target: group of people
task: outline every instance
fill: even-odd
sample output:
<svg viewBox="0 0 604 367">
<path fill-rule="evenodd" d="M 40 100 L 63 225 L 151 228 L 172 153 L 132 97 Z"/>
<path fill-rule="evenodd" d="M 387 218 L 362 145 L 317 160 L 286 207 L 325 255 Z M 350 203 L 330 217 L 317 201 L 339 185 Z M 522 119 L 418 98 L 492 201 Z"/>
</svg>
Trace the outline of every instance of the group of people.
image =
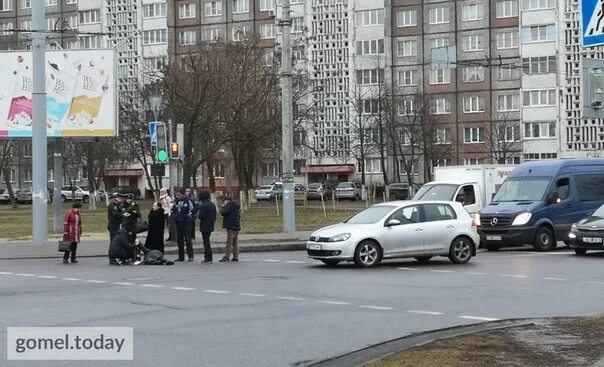
<svg viewBox="0 0 604 367">
<path fill-rule="evenodd" d="M 194 261 L 194 254 L 192 241 L 195 237 L 195 221 L 199 219 L 199 228 L 202 236 L 204 248 L 204 264 L 211 264 L 213 260 L 210 238 L 215 229 L 215 223 L 218 211 L 223 217 L 223 227 L 227 232 L 227 238 L 225 254 L 219 262 L 239 261 L 238 234 L 240 230 L 240 208 L 238 203 L 227 196 L 223 198 L 219 211 L 214 203 L 210 199 L 210 193 L 206 191 L 201 192 L 196 200 L 190 189 L 176 189 L 174 200 L 170 197 L 166 189 L 161 189 L 159 200 L 153 203 L 146 225 L 138 221 L 141 217 L 140 209 L 132 194 L 120 194 L 110 202 L 108 209 L 108 229 L 110 236 L 109 258 L 110 264 L 121 265 L 133 262 L 143 253 L 146 259 L 148 254 L 164 254 L 164 234 L 167 226 L 169 230 L 169 240 L 175 235 L 178 248 L 178 258 L 174 261 L 181 262 L 185 261 L 185 247 L 189 263 Z M 143 246 L 137 238 L 137 233 L 147 230 L 147 238 Z M 75 246 L 73 252 L 75 259 Z M 66 259 L 70 254 L 66 253 Z"/>
</svg>

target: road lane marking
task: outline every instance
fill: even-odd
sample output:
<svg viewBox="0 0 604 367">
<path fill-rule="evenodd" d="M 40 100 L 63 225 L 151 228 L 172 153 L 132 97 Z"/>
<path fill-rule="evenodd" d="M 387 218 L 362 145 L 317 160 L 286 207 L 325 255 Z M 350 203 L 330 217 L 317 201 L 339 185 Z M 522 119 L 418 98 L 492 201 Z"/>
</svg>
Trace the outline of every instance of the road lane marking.
<svg viewBox="0 0 604 367">
<path fill-rule="evenodd" d="M 430 270 L 430 272 L 441 273 L 453 273 L 456 271 L 448 270 Z"/>
<path fill-rule="evenodd" d="M 74 278 L 64 277 L 66 278 L 61 278 L 59 279 L 70 281 L 79 281 L 83 280 L 78 278 Z"/>
<path fill-rule="evenodd" d="M 114 282 L 111 284 L 118 285 L 131 286 L 135 285 L 134 283 L 126 282 Z"/>
<path fill-rule="evenodd" d="M 323 300 L 318 300 L 317 303 L 327 304 L 334 305 L 347 305 L 350 303 L 344 302 L 335 301 Z"/>
<path fill-rule="evenodd" d="M 248 293 L 240 293 L 238 294 L 242 296 L 259 297 L 266 297 L 266 295 L 264 294 Z"/>
<path fill-rule="evenodd" d="M 469 275 L 483 276 L 488 275 L 488 273 L 478 272 L 464 272 L 464 274 Z"/>
<path fill-rule="evenodd" d="M 39 275 L 36 277 L 47 279 L 56 279 L 57 277 L 58 276 L 44 275 Z"/>
<path fill-rule="evenodd" d="M 27 273 L 18 273 L 13 275 L 27 277 L 31 277 L 35 276 L 35 274 Z"/>
<path fill-rule="evenodd" d="M 206 293 L 219 294 L 228 294 L 232 292 L 228 291 L 220 290 L 215 290 L 210 289 L 206 290 L 204 290 L 202 291 Z"/>
<path fill-rule="evenodd" d="M 307 263 L 304 261 L 300 261 L 288 260 L 290 261 L 286 261 L 286 263 L 301 264 Z"/>
<path fill-rule="evenodd" d="M 281 262 L 281 260 L 270 259 L 266 259 L 261 261 L 268 262 Z"/>
<path fill-rule="evenodd" d="M 170 287 L 171 289 L 176 290 L 190 291 L 195 290 L 195 288 L 183 287 Z"/>
<path fill-rule="evenodd" d="M 543 280 L 560 281 L 566 281 L 569 280 L 564 278 L 550 277 L 541 277 L 539 278 Z"/>
<path fill-rule="evenodd" d="M 86 280 L 86 282 L 91 283 L 98 284 L 102 284 L 107 283 L 107 281 L 99 280 Z"/>
<path fill-rule="evenodd" d="M 524 275 L 508 274 L 501 274 L 499 275 L 503 277 L 516 278 L 526 278 L 529 276 Z"/>
<path fill-rule="evenodd" d="M 420 269 L 415 268 L 401 267 L 396 268 L 400 270 L 414 271 L 418 271 Z"/>
<path fill-rule="evenodd" d="M 458 316 L 458 318 L 471 320 L 484 321 L 497 321 L 500 319 L 494 318 L 485 317 L 477 316 L 473 316 L 465 315 L 463 316 Z"/>
<path fill-rule="evenodd" d="M 366 305 L 362 305 L 358 307 L 361 308 L 369 309 L 382 310 L 394 310 L 394 308 L 381 306 Z"/>
<path fill-rule="evenodd" d="M 417 310 L 409 310 L 405 312 L 417 314 L 432 315 L 436 316 L 439 315 L 444 315 L 444 313 L 440 312 L 429 311 Z"/>
<path fill-rule="evenodd" d="M 302 301 L 306 299 L 304 298 L 296 297 L 286 296 L 279 296 L 276 298 L 284 300 L 297 301 Z"/>
<path fill-rule="evenodd" d="M 600 285 L 604 285 L 604 282 L 600 281 L 586 281 L 587 283 Z"/>
<path fill-rule="evenodd" d="M 15 273 L 9 272 L 0 272 L 0 275 L 12 275 Z"/>
<path fill-rule="evenodd" d="M 165 286 L 166 285 L 150 284 L 140 284 L 138 285 L 142 287 L 157 288 L 164 288 Z"/>
</svg>

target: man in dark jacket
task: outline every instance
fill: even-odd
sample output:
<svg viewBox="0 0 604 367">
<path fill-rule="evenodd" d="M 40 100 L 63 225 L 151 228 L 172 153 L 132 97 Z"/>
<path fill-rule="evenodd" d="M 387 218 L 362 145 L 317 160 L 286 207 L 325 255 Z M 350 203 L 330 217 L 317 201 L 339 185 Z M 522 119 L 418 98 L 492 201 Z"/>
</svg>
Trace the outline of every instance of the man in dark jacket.
<svg viewBox="0 0 604 367">
<path fill-rule="evenodd" d="M 186 244 L 188 259 L 189 263 L 194 261 L 193 248 L 191 238 L 191 228 L 192 220 L 197 214 L 199 208 L 194 206 L 190 199 L 185 196 L 185 189 L 177 189 L 175 197 L 175 201 L 172 207 L 171 216 L 176 227 L 177 241 L 179 255 L 177 261 L 184 261 L 184 245 Z"/>
<path fill-rule="evenodd" d="M 210 241 L 210 237 L 215 228 L 216 214 L 216 206 L 210 199 L 210 193 L 206 191 L 202 191 L 199 195 L 199 201 L 202 203 L 199 208 L 200 230 L 203 239 L 204 251 L 204 259 L 203 263 L 209 264 L 213 262 L 213 256 Z"/>
<path fill-rule="evenodd" d="M 129 240 L 131 244 L 135 243 L 137 232 L 137 227 L 139 218 L 141 218 L 141 214 L 139 205 L 135 202 L 133 193 L 126 194 L 126 199 L 123 210 L 124 210 L 123 219 L 123 226 L 127 231 L 129 236 Z"/>
<path fill-rule="evenodd" d="M 120 229 L 112 240 L 109 251 L 109 257 L 111 265 L 121 265 L 130 263 L 135 254 L 135 247 L 129 241 L 128 231 L 125 229 Z"/>
<path fill-rule="evenodd" d="M 222 262 L 229 262 L 229 261 L 237 262 L 239 257 L 238 236 L 240 229 L 240 207 L 238 203 L 234 201 L 228 196 L 226 196 L 223 202 L 220 212 L 223 217 L 223 228 L 227 230 L 227 236 L 225 254 L 219 261 Z M 233 256 L 231 260 L 229 258 L 232 250 Z"/>
<path fill-rule="evenodd" d="M 110 236 L 110 244 L 116 235 L 122 224 L 123 220 L 123 209 L 124 197 L 122 194 L 118 194 L 116 197 L 109 202 L 108 211 L 108 224 L 107 228 L 109 232 Z"/>
<path fill-rule="evenodd" d="M 189 189 L 189 188 L 185 190 L 185 195 L 191 202 L 196 208 L 199 206 L 197 199 L 196 199 L 194 194 L 191 189 Z M 195 226 L 196 216 L 192 218 L 191 226 L 190 231 L 191 229 L 191 239 L 193 240 L 196 238 L 195 233 Z"/>
</svg>

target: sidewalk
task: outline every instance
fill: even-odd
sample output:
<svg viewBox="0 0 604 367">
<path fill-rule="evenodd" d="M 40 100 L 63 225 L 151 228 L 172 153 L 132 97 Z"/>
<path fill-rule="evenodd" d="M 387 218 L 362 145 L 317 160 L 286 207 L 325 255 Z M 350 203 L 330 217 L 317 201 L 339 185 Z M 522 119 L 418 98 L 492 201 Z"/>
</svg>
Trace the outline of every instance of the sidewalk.
<svg viewBox="0 0 604 367">
<path fill-rule="evenodd" d="M 291 233 L 249 234 L 239 234 L 240 252 L 290 251 L 300 251 L 305 250 L 307 240 L 312 232 L 295 232 Z M 0 241 L 0 259 L 22 259 L 45 258 L 60 258 L 63 254 L 57 251 L 58 239 L 49 238 L 47 246 L 33 246 L 31 242 L 19 241 Z M 78 257 L 100 257 L 107 256 L 109 245 L 108 235 L 96 234 L 92 236 L 84 237 L 77 250 Z M 226 240 L 226 233 L 221 230 L 212 235 L 211 239 L 213 252 L 218 253 L 223 253 Z M 195 256 L 203 256 L 203 246 L 201 240 L 201 236 L 198 232 L 193 244 Z M 177 254 L 176 242 L 166 242 L 165 254 L 170 255 Z M 138 238 L 144 243 L 146 237 L 141 234 Z"/>
</svg>

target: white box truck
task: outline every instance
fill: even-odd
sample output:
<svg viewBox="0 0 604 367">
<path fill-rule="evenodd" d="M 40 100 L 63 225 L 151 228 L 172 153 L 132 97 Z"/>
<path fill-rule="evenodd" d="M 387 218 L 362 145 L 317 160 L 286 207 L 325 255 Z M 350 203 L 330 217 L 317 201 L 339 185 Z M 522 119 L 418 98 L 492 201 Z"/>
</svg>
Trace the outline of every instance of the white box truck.
<svg viewBox="0 0 604 367">
<path fill-rule="evenodd" d="M 434 177 L 435 181 L 424 184 L 415 195 L 413 200 L 439 200 L 456 201 L 461 202 L 469 213 L 472 214 L 479 212 L 482 208 L 489 204 L 495 194 L 506 178 L 516 166 L 512 165 L 479 165 L 475 166 L 461 166 L 435 167 Z"/>
</svg>

